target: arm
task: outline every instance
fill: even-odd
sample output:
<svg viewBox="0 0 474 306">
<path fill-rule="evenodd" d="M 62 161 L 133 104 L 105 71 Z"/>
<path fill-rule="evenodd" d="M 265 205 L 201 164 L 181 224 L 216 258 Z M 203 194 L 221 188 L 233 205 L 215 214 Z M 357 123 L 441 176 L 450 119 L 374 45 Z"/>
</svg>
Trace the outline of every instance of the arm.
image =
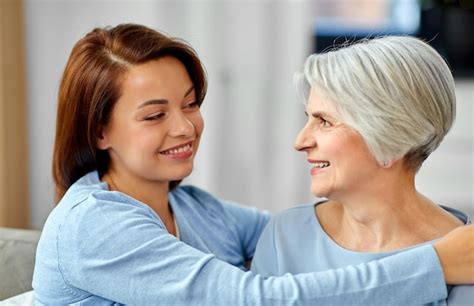
<svg viewBox="0 0 474 306">
<path fill-rule="evenodd" d="M 459 227 L 449 233 L 433 245 L 439 257 L 445 277 L 447 283 L 452 284 L 465 284 L 474 283 L 474 225 L 466 225 L 468 226 Z"/>
<path fill-rule="evenodd" d="M 281 274 L 278 268 L 278 253 L 276 250 L 274 237 L 275 229 L 275 218 L 272 218 L 268 223 L 259 239 L 256 249 L 255 255 L 252 262 L 251 269 L 253 273 L 262 275 L 263 277 L 276 276 Z"/>
<path fill-rule="evenodd" d="M 280 305 L 293 303 L 301 305 L 331 305 L 348 303 L 372 306 L 377 296 L 387 296 L 387 305 L 420 304 L 447 297 L 443 276 L 434 248 L 428 246 L 371 263 L 323 272 L 265 278 L 250 272 L 246 272 L 216 259 L 213 255 L 200 252 L 177 240 L 166 232 L 158 221 L 151 219 L 147 211 L 142 208 L 112 202 L 100 201 L 84 210 L 79 207 L 70 213 L 63 224 L 73 224 L 73 226 L 65 226 L 58 238 L 61 271 L 66 282 L 70 285 L 119 303 L 132 304 L 181 304 L 204 305 L 212 304 L 251 305 Z"/>
<path fill-rule="evenodd" d="M 258 240 L 270 219 L 270 213 L 263 213 L 254 208 L 243 206 L 231 202 L 217 201 L 211 205 L 217 205 L 218 203 L 222 206 L 228 223 L 232 224 L 235 229 L 235 231 L 238 235 L 242 248 L 242 252 L 248 261 L 253 260 Z"/>
</svg>

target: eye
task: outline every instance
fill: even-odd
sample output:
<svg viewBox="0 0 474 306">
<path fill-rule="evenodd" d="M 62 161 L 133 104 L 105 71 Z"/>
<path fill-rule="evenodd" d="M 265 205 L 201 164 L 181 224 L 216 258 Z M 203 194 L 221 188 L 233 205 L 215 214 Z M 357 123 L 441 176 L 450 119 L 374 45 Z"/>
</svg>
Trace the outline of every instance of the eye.
<svg viewBox="0 0 474 306">
<path fill-rule="evenodd" d="M 196 109 L 200 107 L 200 104 L 196 101 L 192 101 L 194 102 L 191 102 L 185 105 L 185 108 L 190 109 Z"/>
<path fill-rule="evenodd" d="M 161 113 L 163 112 L 159 113 L 149 116 L 143 119 L 146 121 L 150 121 L 157 120 L 165 116 L 165 113 Z"/>
<path fill-rule="evenodd" d="M 320 122 L 320 126 L 323 127 L 330 127 L 333 125 L 330 122 L 321 117 L 319 118 Z"/>
</svg>

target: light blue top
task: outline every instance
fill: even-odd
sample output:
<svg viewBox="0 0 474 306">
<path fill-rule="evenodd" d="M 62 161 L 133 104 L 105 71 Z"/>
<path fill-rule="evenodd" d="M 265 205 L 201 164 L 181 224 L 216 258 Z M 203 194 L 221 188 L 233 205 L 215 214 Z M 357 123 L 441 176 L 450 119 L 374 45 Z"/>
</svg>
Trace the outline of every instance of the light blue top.
<svg viewBox="0 0 474 306">
<path fill-rule="evenodd" d="M 39 242 L 33 279 L 36 305 L 49 304 L 106 305 L 114 304 L 157 305 L 339 305 L 349 301 L 362 305 L 377 305 L 373 296 L 387 296 L 397 305 L 421 304 L 432 300 L 445 298 L 447 293 L 441 268 L 435 251 L 430 245 L 376 262 L 330 271 L 266 278 L 241 270 L 244 262 L 253 257 L 256 243 L 269 217 L 253 209 L 222 201 L 195 187 L 178 187 L 170 193 L 170 203 L 176 218 L 182 242 L 169 234 L 158 216 L 146 205 L 122 193 L 108 190 L 107 184 L 99 181 L 97 172 L 91 172 L 73 184 L 47 219 Z M 413 300 L 407 299 L 417 292 Z"/>
<path fill-rule="evenodd" d="M 256 252 L 252 264 L 251 270 L 264 276 L 278 276 L 287 273 L 295 274 L 316 271 L 323 271 L 378 260 L 396 254 L 400 254 L 413 248 L 381 253 L 367 252 L 357 252 L 348 250 L 340 246 L 328 236 L 321 226 L 314 210 L 315 204 L 310 204 L 289 209 L 272 218 L 264 230 L 258 243 Z M 474 286 L 450 286 L 448 299 L 433 298 L 428 305 L 473 305 L 474 297 Z M 396 301 L 400 294 L 407 294 L 411 305 L 420 305 L 424 303 L 415 302 L 421 292 L 413 291 L 404 293 L 394 290 L 386 294 L 374 294 L 372 303 L 380 305 L 403 305 Z M 461 211 L 446 207 L 442 207 L 465 223 L 470 223 L 469 217 Z M 370 278 L 370 270 L 361 275 L 362 279 L 353 279 L 357 282 Z M 412 265 L 412 259 L 408 258 L 405 265 Z M 358 304 L 358 302 L 348 301 L 348 305 Z M 423 244 L 424 246 L 431 245 L 432 241 Z M 377 285 L 377 280 L 374 279 L 373 287 Z"/>
</svg>

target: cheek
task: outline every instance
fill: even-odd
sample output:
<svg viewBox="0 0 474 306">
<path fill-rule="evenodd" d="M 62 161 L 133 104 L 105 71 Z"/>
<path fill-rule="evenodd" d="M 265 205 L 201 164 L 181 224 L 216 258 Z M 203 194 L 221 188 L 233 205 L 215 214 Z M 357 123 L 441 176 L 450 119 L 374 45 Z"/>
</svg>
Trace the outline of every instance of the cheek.
<svg viewBox="0 0 474 306">
<path fill-rule="evenodd" d="M 368 164 L 372 163 L 376 160 L 374 158 L 362 137 L 357 135 L 348 139 L 348 150 L 353 153 L 354 159 L 358 159 L 361 163 Z"/>
<path fill-rule="evenodd" d="M 344 136 L 336 134 L 321 134 L 317 139 L 319 148 L 324 149 L 325 155 L 330 159 L 334 159 L 332 158 L 338 159 L 341 157 L 347 156 L 348 147 L 347 146 L 347 142 Z"/>
<path fill-rule="evenodd" d="M 376 163 L 365 143 L 360 136 L 353 136 L 351 137 L 346 137 L 345 141 L 341 145 L 339 150 L 338 157 L 341 162 L 341 166 L 350 173 L 355 174 L 364 175 L 364 173 L 371 173 L 373 167 Z"/>
<path fill-rule="evenodd" d="M 124 141 L 124 146 L 129 148 L 130 151 L 134 151 L 138 156 L 159 150 L 164 142 L 166 137 L 166 131 L 163 127 L 159 126 L 148 126 L 146 127 L 140 126 L 136 127 L 130 127 L 123 131 Z"/>
<path fill-rule="evenodd" d="M 340 174 L 355 166 L 359 163 L 359 159 L 360 149 L 357 149 L 358 145 L 354 143 L 353 139 L 343 134 L 336 134 L 328 135 L 325 137 L 320 137 L 319 143 L 321 149 L 325 148 L 322 155 L 322 159 L 327 159 L 331 162 L 333 174 Z"/>
<path fill-rule="evenodd" d="M 202 116 L 200 112 L 199 111 L 197 112 L 191 116 L 190 120 L 194 126 L 196 130 L 197 135 L 199 136 L 202 134 L 204 127 L 204 121 Z"/>
<path fill-rule="evenodd" d="M 110 132 L 111 146 L 115 148 L 115 149 L 126 148 L 130 142 L 136 142 L 137 138 L 136 136 L 138 133 L 134 127 L 133 125 L 129 125 L 128 128 L 126 124 L 121 124 L 123 125 L 115 125 L 112 132 L 111 134 Z"/>
</svg>

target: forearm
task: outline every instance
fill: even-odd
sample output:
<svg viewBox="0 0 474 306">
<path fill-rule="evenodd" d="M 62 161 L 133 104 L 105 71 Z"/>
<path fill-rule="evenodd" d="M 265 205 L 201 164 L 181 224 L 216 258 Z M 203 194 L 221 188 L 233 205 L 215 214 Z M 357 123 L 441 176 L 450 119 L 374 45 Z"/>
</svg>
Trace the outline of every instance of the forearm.
<svg viewBox="0 0 474 306">
<path fill-rule="evenodd" d="M 143 299 L 143 302 L 160 301 L 165 304 L 194 305 L 207 305 L 211 304 L 222 305 L 340 305 L 350 304 L 361 305 L 419 305 L 447 298 L 447 294 L 442 272 L 435 252 L 431 246 L 425 246 L 374 262 L 328 271 L 278 277 L 263 278 L 250 272 L 244 272 L 217 259 L 209 257 L 190 266 L 186 277 L 178 278 L 168 275 L 173 279 L 157 281 L 157 291 L 147 291 L 147 298 L 135 296 L 131 299 Z"/>
<path fill-rule="evenodd" d="M 58 257 L 63 279 L 70 286 L 116 302 L 127 304 L 205 305 L 213 304 L 220 305 L 334 305 L 341 304 L 376 305 L 418 305 L 446 298 L 446 290 L 442 271 L 435 251 L 430 245 L 418 248 L 376 261 L 330 271 L 265 278 L 250 272 L 246 272 L 177 240 L 154 222 L 137 222 L 143 219 L 140 211 L 130 210 L 126 222 L 113 222 L 113 218 L 106 216 L 92 228 L 87 221 L 83 227 L 66 227 L 58 240 L 60 253 Z M 110 213 L 110 209 L 100 209 L 101 214 Z M 68 239 L 72 237 L 79 237 L 84 232 L 88 232 L 79 239 Z M 140 225 L 139 229 L 135 229 L 136 224 Z"/>
<path fill-rule="evenodd" d="M 447 298 L 447 293 L 440 264 L 435 252 L 429 245 L 365 264 L 312 274 L 303 274 L 295 276 L 286 276 L 285 280 L 274 278 L 269 285 L 274 287 L 281 281 L 278 292 L 282 292 L 282 296 L 278 296 L 279 299 L 295 302 L 302 305 L 308 304 L 315 305 L 342 305 L 346 304 L 359 305 L 419 305 Z M 289 282 L 294 281 L 294 286 L 285 286 L 284 281 Z"/>
</svg>

